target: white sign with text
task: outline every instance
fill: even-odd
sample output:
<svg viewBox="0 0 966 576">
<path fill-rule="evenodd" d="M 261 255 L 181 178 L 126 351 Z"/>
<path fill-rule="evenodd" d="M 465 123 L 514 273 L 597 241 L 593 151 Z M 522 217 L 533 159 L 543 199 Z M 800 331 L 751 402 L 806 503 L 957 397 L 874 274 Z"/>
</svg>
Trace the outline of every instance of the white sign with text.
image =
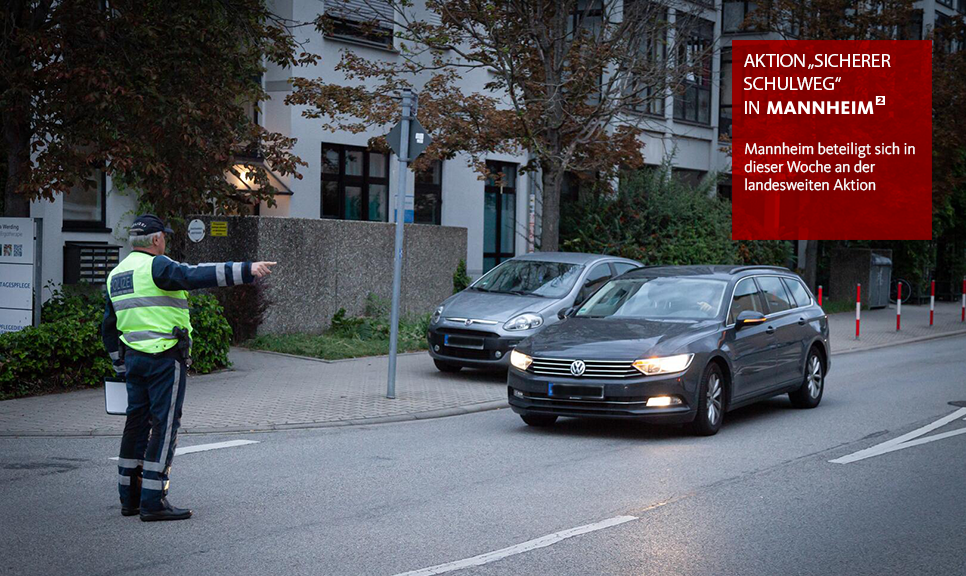
<svg viewBox="0 0 966 576">
<path fill-rule="evenodd" d="M 34 224 L 31 218 L 0 218 L 0 333 L 19 330 L 32 324 L 33 308 L 34 272 Z"/>
</svg>

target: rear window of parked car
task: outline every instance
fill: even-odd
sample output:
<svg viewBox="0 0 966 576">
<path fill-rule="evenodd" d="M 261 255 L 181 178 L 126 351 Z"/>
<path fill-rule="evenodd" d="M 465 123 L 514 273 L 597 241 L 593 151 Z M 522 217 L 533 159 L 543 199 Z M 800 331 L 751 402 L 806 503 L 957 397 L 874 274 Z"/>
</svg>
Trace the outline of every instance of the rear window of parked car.
<svg viewBox="0 0 966 576">
<path fill-rule="evenodd" d="M 784 278 L 784 282 L 797 306 L 806 306 L 810 304 L 811 300 L 808 292 L 802 283 L 802 282 L 794 279 Z"/>
<path fill-rule="evenodd" d="M 787 310 L 796 306 L 790 299 L 780 278 L 770 277 L 759 277 L 758 282 L 768 306 L 770 313 L 775 313 Z"/>
</svg>

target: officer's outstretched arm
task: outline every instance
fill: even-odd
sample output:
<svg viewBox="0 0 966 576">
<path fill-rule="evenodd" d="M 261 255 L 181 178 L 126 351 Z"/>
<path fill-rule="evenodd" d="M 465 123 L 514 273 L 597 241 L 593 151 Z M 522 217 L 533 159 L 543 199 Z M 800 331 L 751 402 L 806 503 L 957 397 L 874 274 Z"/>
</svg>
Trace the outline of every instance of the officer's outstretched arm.
<svg viewBox="0 0 966 576">
<path fill-rule="evenodd" d="M 255 277 L 252 272 L 252 263 L 248 261 L 240 262 L 234 262 L 208 263 L 196 265 L 188 265 L 174 261 L 166 256 L 156 256 L 152 265 L 152 274 L 155 285 L 164 290 L 188 290 L 235 285 L 254 282 Z"/>
</svg>

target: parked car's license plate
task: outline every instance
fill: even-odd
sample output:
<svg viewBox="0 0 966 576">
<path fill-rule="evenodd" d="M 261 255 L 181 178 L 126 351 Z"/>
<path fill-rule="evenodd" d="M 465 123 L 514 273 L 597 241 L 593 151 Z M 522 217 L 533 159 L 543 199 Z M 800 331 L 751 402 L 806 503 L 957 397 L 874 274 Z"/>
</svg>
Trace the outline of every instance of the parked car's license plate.
<svg viewBox="0 0 966 576">
<path fill-rule="evenodd" d="M 484 349 L 484 344 L 482 339 L 476 338 L 456 336 L 446 334 L 444 337 L 444 345 L 451 347 L 467 348 L 480 350 Z"/>
<path fill-rule="evenodd" d="M 584 398 L 603 399 L 603 386 L 579 386 L 548 383 L 548 396 L 552 397 L 575 398 Z"/>
</svg>

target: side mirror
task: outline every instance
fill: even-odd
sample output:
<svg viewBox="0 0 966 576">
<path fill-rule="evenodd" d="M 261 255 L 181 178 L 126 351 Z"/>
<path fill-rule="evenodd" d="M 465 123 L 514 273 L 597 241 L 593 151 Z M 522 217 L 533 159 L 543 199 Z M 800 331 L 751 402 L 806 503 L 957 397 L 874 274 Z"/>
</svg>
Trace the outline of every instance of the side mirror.
<svg viewBox="0 0 966 576">
<path fill-rule="evenodd" d="M 572 316 L 577 310 L 577 306 L 572 307 L 560 309 L 557 314 L 559 320 L 563 320 L 568 317 Z"/>
<path fill-rule="evenodd" d="M 765 315 L 760 312 L 748 310 L 740 312 L 736 320 L 735 327 L 736 331 L 740 330 L 744 327 L 757 325 L 763 323 L 766 319 Z"/>
</svg>

